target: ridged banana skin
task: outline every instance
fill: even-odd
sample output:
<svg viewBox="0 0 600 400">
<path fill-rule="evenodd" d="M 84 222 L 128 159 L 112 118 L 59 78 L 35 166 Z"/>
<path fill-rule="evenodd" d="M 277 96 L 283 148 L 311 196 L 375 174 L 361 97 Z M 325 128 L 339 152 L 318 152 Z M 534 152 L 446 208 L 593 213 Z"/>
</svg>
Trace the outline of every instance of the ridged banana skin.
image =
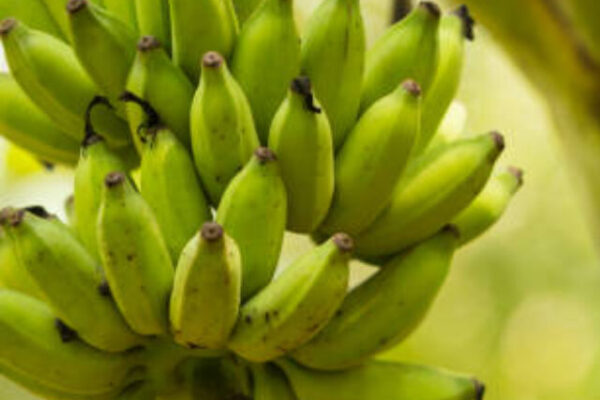
<svg viewBox="0 0 600 400">
<path fill-rule="evenodd" d="M 396 256 L 382 267 L 380 271 L 356 288 L 347 296 L 338 312 L 325 328 L 311 341 L 290 354 L 296 361 L 308 367 L 321 370 L 338 370 L 357 366 L 376 354 L 397 344 L 407 337 L 419 324 L 425 315 L 446 277 L 458 239 L 456 231 L 447 229 L 407 251 Z"/>
<path fill-rule="evenodd" d="M 440 17 L 440 10 L 436 5 L 430 2 L 421 2 L 409 15 L 388 30 L 373 46 L 367 53 L 361 101 L 361 111 L 363 112 L 369 108 L 371 104 L 395 89 L 399 83 L 406 79 L 415 79 L 426 94 L 433 79 L 437 66 L 438 49 L 437 40 L 437 34 Z"/>
<path fill-rule="evenodd" d="M 364 23 L 362 18 L 359 0 L 327 0 L 322 2 L 310 18 L 307 29 L 303 34 L 301 56 L 302 73 L 309 76 L 313 84 L 316 96 L 323 106 L 332 128 L 334 147 L 339 148 L 356 121 L 358 114 L 365 63 L 366 44 Z"/>
<path fill-rule="evenodd" d="M 221 226 L 215 223 L 207 223 L 189 242 L 182 253 L 177 266 L 174 287 L 171 295 L 170 308 L 171 328 L 176 341 L 186 346 L 215 349 L 224 348 L 237 319 L 240 301 L 241 285 L 241 256 L 235 241 L 224 232 Z"/>
<path fill-rule="evenodd" d="M 363 257 L 373 257 L 390 255 L 400 251 L 436 232 L 470 204 L 482 189 L 488 180 L 496 160 L 504 148 L 504 143 L 501 135 L 495 132 L 470 139 L 461 140 L 428 154 L 417 160 L 396 187 L 391 202 L 372 224 L 356 238 L 357 254 Z"/>
<path fill-rule="evenodd" d="M 464 245 L 478 237 L 484 233 L 498 221 L 508 206 L 512 198 L 522 185 L 522 171 L 513 167 L 509 167 L 493 176 L 480 193 L 473 201 L 470 205 L 454 218 L 451 224 L 457 228 L 460 233 L 460 244 Z"/>
<path fill-rule="evenodd" d="M 253 399 L 256 400 L 298 400 L 297 399 L 288 382 L 287 378 L 279 368 L 271 364 L 254 364 L 250 366 L 254 385 L 253 392 Z"/>
<path fill-rule="evenodd" d="M 202 68 L 202 78 L 194 97 L 191 109 L 191 138 L 193 154 L 196 167 L 206 191 L 213 205 L 218 205 L 222 195 L 229 183 L 248 161 L 252 156 L 253 151 L 259 146 L 258 137 L 253 123 L 251 110 L 247 100 L 242 90 L 232 77 L 222 56 L 217 53 L 209 52 L 203 57 Z"/>
<path fill-rule="evenodd" d="M 84 138 L 84 118 L 88 105 L 98 93 L 98 89 L 87 75 L 71 48 L 64 42 L 46 33 L 28 28 L 24 24 L 8 18 L 1 23 L 0 31 L 7 61 L 13 76 L 23 90 L 32 101 L 55 122 L 58 127 L 79 142 Z M 97 130 L 114 146 L 126 146 L 131 140 L 126 122 L 118 118 L 114 112 L 106 107 L 97 107 L 92 115 L 92 121 Z"/>
<path fill-rule="evenodd" d="M 43 299 L 43 294 L 27 271 L 19 261 L 15 253 L 3 228 L 0 227 L 0 289 L 8 289 L 20 292 L 32 297 Z"/>
<path fill-rule="evenodd" d="M 122 22 L 129 26 L 131 30 L 137 31 L 138 24 L 137 17 L 136 4 L 136 0 L 94 0 L 94 2 L 101 1 L 104 8 L 110 13 L 115 16 L 120 18 Z"/>
<path fill-rule="evenodd" d="M 258 134 L 262 144 L 267 144 L 270 125 L 273 117 L 284 98 L 290 83 L 300 73 L 300 41 L 293 14 L 293 0 L 264 0 L 246 22 L 241 31 L 233 53 L 231 66 L 232 72 L 247 96 L 251 106 Z"/>
<path fill-rule="evenodd" d="M 294 80 L 286 98 L 275 115 L 269 136 L 269 146 L 278 156 L 282 176 L 288 196 L 287 229 L 301 233 L 312 233 L 326 216 L 332 200 L 334 187 L 334 153 L 331 129 L 326 115 L 313 101 L 309 79 L 299 78 Z"/>
<path fill-rule="evenodd" d="M 239 319 L 228 345 L 230 349 L 245 359 L 255 362 L 264 362 L 277 358 L 307 342 L 319 332 L 335 314 L 341 304 L 347 292 L 349 276 L 349 269 L 348 265 L 352 248 L 352 241 L 346 234 L 337 234 L 333 238 L 295 261 L 272 282 L 242 306 Z"/>
<path fill-rule="evenodd" d="M 106 177 L 98 223 L 98 236 L 102 265 L 113 296 L 121 312 L 132 329 L 141 335 L 160 335 L 168 332 L 168 301 L 173 283 L 174 269 L 167 246 L 162 236 L 158 223 L 149 206 L 122 173 L 111 173 Z"/>
<path fill-rule="evenodd" d="M 285 372 L 299 400 L 450 400 L 483 400 L 484 386 L 473 378 L 419 365 L 378 361 L 372 361 L 360 367 L 341 372 L 321 372 L 304 368 L 286 359 L 281 359 L 276 362 Z"/>
<path fill-rule="evenodd" d="M 31 0 L 27 1 L 21 0 L 3 0 L 0 4 L 0 19 L 12 17 L 22 21 L 33 28 L 39 30 L 46 32 L 61 40 L 65 40 L 65 33 L 53 17 L 50 10 L 46 7 L 45 1 L 49 2 L 52 0 Z M 63 10 L 64 12 L 64 3 Z"/>
<path fill-rule="evenodd" d="M 169 0 L 135 0 L 138 25 L 140 35 L 151 35 L 157 38 L 164 45 L 167 52 L 170 52 L 171 42 L 171 27 L 169 11 Z"/>
<path fill-rule="evenodd" d="M 231 182 L 223 196 L 217 211 L 216 220 L 237 243 L 241 253 L 242 261 L 242 300 L 245 300 L 269 284 L 272 278 L 280 256 L 286 224 L 287 206 L 287 195 L 278 164 L 273 153 L 266 149 L 260 148 L 244 168 Z"/>
<path fill-rule="evenodd" d="M 203 223 L 212 219 L 212 215 L 193 162 L 189 153 L 170 130 L 158 127 L 155 132 L 147 137 L 141 163 L 141 194 L 155 215 L 164 237 L 174 263 L 176 263 L 182 250 L 202 225 Z"/>
<path fill-rule="evenodd" d="M 262 0 L 233 0 L 233 2 L 237 16 L 238 21 L 240 26 L 241 27 L 256 9 L 260 4 Z"/>
<path fill-rule="evenodd" d="M 35 156 L 49 162 L 71 165 L 76 164 L 79 152 L 79 143 L 59 129 L 49 117 L 41 111 L 37 107 L 27 96 L 12 77 L 8 74 L 1 73 L 0 78 L 0 129 L 1 135 L 20 147 L 25 148 Z"/>
<path fill-rule="evenodd" d="M 217 51 L 226 58 L 230 57 L 238 32 L 238 25 L 231 0 L 169 0 L 172 34 L 172 50 L 174 63 L 184 70 L 193 83 L 198 82 L 200 74 L 200 61 L 205 53 L 209 51 Z"/>
<path fill-rule="evenodd" d="M 421 101 L 419 86 L 413 81 L 404 82 L 392 93 L 377 102 L 364 114 L 348 137 L 344 145 L 337 155 L 335 166 L 335 190 L 332 204 L 327 216 L 319 230 L 329 235 L 342 230 L 354 236 L 369 226 L 390 200 L 395 186 L 404 171 L 419 133 Z"/>
</svg>

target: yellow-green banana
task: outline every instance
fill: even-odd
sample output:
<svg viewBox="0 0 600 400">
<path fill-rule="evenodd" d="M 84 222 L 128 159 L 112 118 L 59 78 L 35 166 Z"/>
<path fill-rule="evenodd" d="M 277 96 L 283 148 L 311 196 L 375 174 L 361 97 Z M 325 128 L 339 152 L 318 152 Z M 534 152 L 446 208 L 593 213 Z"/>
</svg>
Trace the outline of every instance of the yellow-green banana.
<svg viewBox="0 0 600 400">
<path fill-rule="evenodd" d="M 69 25 L 68 17 L 68 13 L 66 12 L 65 7 L 67 0 L 36 0 L 44 3 L 49 13 L 52 17 L 59 28 L 62 35 L 60 38 L 67 38 L 70 44 L 72 41 L 71 31 Z M 23 19 L 18 16 L 15 16 L 33 28 L 38 29 L 35 25 L 30 24 L 27 19 Z M 102 0 L 95 0 L 96 3 Z M 22 2 L 22 0 L 18 0 L 16 1 Z"/>
<path fill-rule="evenodd" d="M 96 3 L 102 2 L 103 7 L 110 13 L 115 16 L 121 19 L 122 22 L 129 26 L 131 30 L 137 31 L 138 23 L 137 19 L 136 4 L 136 0 L 91 0 Z"/>
<path fill-rule="evenodd" d="M 255 10 L 261 2 L 263 0 L 233 0 L 233 2 L 239 23 L 242 27 L 245 22 Z"/>
<path fill-rule="evenodd" d="M 422 1 L 410 14 L 388 30 L 373 46 L 367 53 L 361 101 L 361 111 L 366 111 L 370 105 L 396 88 L 399 83 L 408 78 L 416 80 L 423 89 L 427 93 L 436 70 L 437 62 L 437 34 L 440 17 L 440 11 L 437 5 L 428 1 Z"/>
<path fill-rule="evenodd" d="M 295 232 L 310 233 L 321 223 L 330 207 L 334 186 L 334 153 L 331 130 L 327 117 L 315 101 L 311 88 L 311 82 L 307 77 L 294 79 L 286 99 L 275 115 L 269 135 L 269 146 L 278 156 L 282 176 L 288 195 L 288 205 L 287 228 Z"/>
<path fill-rule="evenodd" d="M 302 73 L 308 75 L 313 83 L 316 96 L 322 104 L 330 122 L 333 134 L 334 147 L 339 148 L 357 119 L 361 93 L 362 81 L 364 71 L 366 42 L 365 37 L 364 25 L 361 13 L 359 0 L 327 0 L 322 2 L 310 19 L 302 41 Z"/>
<path fill-rule="evenodd" d="M 216 349 L 223 348 L 237 320 L 241 289 L 241 257 L 236 244 L 223 230 L 219 224 L 211 222 L 203 225 L 201 231 L 191 239 L 184 249 L 177 265 L 174 286 L 170 302 L 170 314 L 171 328 L 176 341 L 185 346 Z"/>
<path fill-rule="evenodd" d="M 473 378 L 467 376 L 452 374 L 445 371 L 423 366 L 379 361 L 372 361 L 360 367 L 341 372 L 321 372 L 304 368 L 288 360 L 282 359 L 276 362 L 285 372 L 299 400 L 450 400 L 483 400 L 484 386 Z"/>
<path fill-rule="evenodd" d="M 292 0 L 264 0 L 246 22 L 241 31 L 232 58 L 232 72 L 247 96 L 250 103 L 261 143 L 267 144 L 269 129 L 273 116 L 284 99 L 290 81 L 298 75 L 300 70 L 300 42 L 294 19 Z"/>
<path fill-rule="evenodd" d="M 374 222 L 356 238 L 357 254 L 364 257 L 373 257 L 389 255 L 398 252 L 436 232 L 466 207 L 479 193 L 487 181 L 496 160 L 504 148 L 504 142 L 500 133 L 494 132 L 469 139 L 459 140 L 419 158 L 409 168 L 404 177 L 396 187 L 390 204 L 382 211 Z"/>
<path fill-rule="evenodd" d="M 298 400 L 297 399 L 286 377 L 280 369 L 270 364 L 251 364 L 251 370 L 253 381 L 253 399 L 256 400 Z"/>
<path fill-rule="evenodd" d="M 166 243 L 161 234 L 158 223 L 150 208 L 122 172 L 112 172 L 105 177 L 105 184 L 98 222 L 98 243 L 105 274 L 112 294 L 121 312 L 130 326 L 135 332 L 145 335 L 158 335 L 168 333 L 168 301 L 173 282 L 174 270 Z"/>
<path fill-rule="evenodd" d="M 288 267 L 271 283 L 241 307 L 239 320 L 227 346 L 247 360 L 262 362 L 277 358 L 307 342 L 319 332 L 335 314 L 347 293 L 349 271 L 348 264 L 353 246 L 351 237 L 341 233 L 335 235 L 328 241 L 298 259 Z"/>
<path fill-rule="evenodd" d="M 204 55 L 202 62 L 202 77 L 191 107 L 191 137 L 193 153 L 196 167 L 211 201 L 215 205 L 219 204 L 220 198 L 231 180 L 252 156 L 252 152 L 258 147 L 259 143 L 252 119 L 252 114 L 244 93 L 232 77 L 222 56 L 214 52 L 210 52 Z"/>
<path fill-rule="evenodd" d="M 326 370 L 336 370 L 348 368 L 360 364 L 370 357 L 402 341 L 418 326 L 436 295 L 447 274 L 458 239 L 457 233 L 453 228 L 448 228 L 409 250 L 396 256 L 382 267 L 380 271 L 356 288 L 347 296 L 337 314 L 315 338 L 291 354 L 294 359 L 307 367 Z"/>
<path fill-rule="evenodd" d="M 140 35 L 150 35 L 157 38 L 160 43 L 163 43 L 167 52 L 170 52 L 171 40 L 171 26 L 169 12 L 169 0 L 135 0 L 135 5 Z"/>
<path fill-rule="evenodd" d="M 332 205 L 320 231 L 330 234 L 341 231 L 354 235 L 359 233 L 372 223 L 391 198 L 394 188 L 406 166 L 419 133 L 421 101 L 421 90 L 416 82 L 407 79 L 393 92 L 377 102 L 362 116 L 337 155 L 335 167 L 335 190 Z"/>
<path fill-rule="evenodd" d="M 284 184 L 281 177 L 280 170 L 275 154 L 267 148 L 258 148 L 254 156 L 243 169 L 231 182 L 224 194 L 218 209 L 216 219 L 236 242 L 239 247 L 242 259 L 242 299 L 245 300 L 267 285 L 272 278 L 279 259 L 286 225 L 287 203 L 287 197 Z"/>
<path fill-rule="evenodd" d="M 27 1 L 21 0 L 3 0 L 0 4 L 0 19 L 9 18 L 15 18 L 25 23 L 35 29 L 46 32 L 62 40 L 65 40 L 65 32 L 61 30 L 61 26 L 55 20 L 51 12 L 44 3 L 51 0 L 31 0 Z M 64 1 L 63 3 L 63 13 L 64 11 Z"/>
<path fill-rule="evenodd" d="M 221 54 L 226 58 L 230 56 L 235 42 L 238 30 L 238 25 L 233 6 L 231 0 L 170 0 L 170 13 L 172 33 L 172 50 L 174 63 L 184 70 L 193 83 L 197 83 L 200 73 L 201 59 L 206 52 L 215 51 Z"/>
<path fill-rule="evenodd" d="M 17 256 L 14 251 L 4 230 L 4 228 L 0 227 L 0 289 L 9 289 L 20 292 L 39 299 L 43 299 L 43 294 L 27 271 L 19 261 Z"/>
</svg>

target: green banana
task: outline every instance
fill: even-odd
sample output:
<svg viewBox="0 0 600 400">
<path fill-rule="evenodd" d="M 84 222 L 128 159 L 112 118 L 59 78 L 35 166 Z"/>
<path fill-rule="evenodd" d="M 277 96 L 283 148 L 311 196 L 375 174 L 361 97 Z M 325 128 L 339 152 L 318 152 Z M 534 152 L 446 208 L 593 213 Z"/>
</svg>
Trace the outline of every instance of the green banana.
<svg viewBox="0 0 600 400">
<path fill-rule="evenodd" d="M 260 4 L 262 0 L 233 0 L 233 2 L 237 16 L 240 26 L 242 26 Z"/>
<path fill-rule="evenodd" d="M 164 334 L 168 332 L 168 301 L 172 286 L 174 271 L 167 246 L 161 234 L 159 226 L 150 208 L 122 172 L 112 172 L 106 176 L 98 222 L 98 241 L 102 263 L 111 292 L 121 312 L 132 329 L 139 334 L 148 335 Z"/>
<path fill-rule="evenodd" d="M 253 388 L 253 399 L 256 400 L 298 400 L 297 399 L 289 384 L 285 375 L 276 366 L 269 364 L 253 364 L 251 367 L 254 387 Z"/>
<path fill-rule="evenodd" d="M 136 0 L 91 0 L 96 3 L 101 1 L 104 8 L 111 14 L 117 17 L 131 29 L 137 32 L 138 23 L 137 18 L 136 4 Z"/>
<path fill-rule="evenodd" d="M 135 0 L 135 5 L 140 35 L 151 35 L 157 38 L 159 42 L 164 44 L 166 51 L 170 53 L 171 39 L 171 31 L 169 11 L 169 0 Z"/>
<path fill-rule="evenodd" d="M 436 4 L 428 1 L 422 1 L 410 14 L 388 30 L 373 46 L 367 53 L 361 101 L 361 111 L 365 111 L 378 99 L 392 91 L 399 83 L 408 78 L 416 80 L 423 89 L 424 93 L 427 93 L 435 73 L 437 65 L 437 34 L 440 17 L 440 10 Z"/>
<path fill-rule="evenodd" d="M 192 396 L 190 400 L 200 399 L 205 400 L 245 400 L 250 398 L 251 388 L 251 377 L 247 367 L 244 363 L 239 360 L 232 357 L 225 357 L 218 359 L 201 359 L 196 361 L 191 379 L 192 383 Z"/>
<path fill-rule="evenodd" d="M 11 18 L 15 18 L 25 23 L 34 29 L 42 31 L 52 35 L 61 40 L 65 40 L 65 33 L 57 23 L 43 0 L 31 0 L 27 1 L 21 0 L 3 0 L 0 4 L 0 19 Z M 63 13 L 64 11 L 64 2 L 63 4 Z"/>
<path fill-rule="evenodd" d="M 51 16 L 59 28 L 61 35 L 59 38 L 67 38 L 70 44 L 72 41 L 72 36 L 69 24 L 68 18 L 68 14 L 65 10 L 65 5 L 67 0 L 35 0 L 44 4 L 48 12 Z M 17 15 L 17 19 L 21 20 L 30 26 L 35 29 L 39 29 L 34 25 L 30 24 L 26 19 L 21 18 Z M 22 0 L 18 0 L 16 1 L 22 2 Z"/>
<path fill-rule="evenodd" d="M 217 52 L 228 58 L 232 51 L 238 31 L 238 25 L 231 0 L 170 0 L 170 11 L 172 34 L 172 50 L 174 63 L 186 72 L 189 78 L 196 84 L 200 75 L 200 61 L 205 53 L 211 51 Z"/>
<path fill-rule="evenodd" d="M 245 300 L 264 287 L 268 285 L 272 278 L 279 259 L 286 225 L 287 203 L 287 196 L 275 154 L 267 148 L 258 148 L 254 156 L 237 176 L 232 180 L 224 194 L 217 211 L 216 220 L 235 241 L 239 247 L 242 259 L 242 299 Z"/>
<path fill-rule="evenodd" d="M 214 52 L 210 52 L 204 55 L 202 63 L 202 77 L 191 107 L 191 139 L 194 158 L 198 172 L 211 201 L 214 205 L 218 204 L 223 193 L 232 179 L 251 157 L 253 152 L 259 144 L 257 135 L 255 130 L 249 105 L 243 92 L 231 75 L 222 56 Z"/>
<path fill-rule="evenodd" d="M 395 253 L 433 234 L 460 212 L 476 197 L 487 181 L 496 160 L 504 148 L 504 142 L 500 133 L 494 132 L 469 139 L 460 140 L 425 155 L 416 160 L 396 187 L 390 204 L 382 211 L 374 222 L 356 238 L 357 254 L 364 257 L 383 256 Z"/>
<path fill-rule="evenodd" d="M 355 236 L 372 223 L 391 198 L 395 185 L 400 178 L 406 166 L 419 133 L 421 101 L 421 90 L 417 83 L 407 79 L 395 91 L 375 103 L 361 118 L 349 136 L 337 156 L 335 168 L 335 190 L 332 205 L 320 231 L 330 235 L 341 230 Z"/>
<path fill-rule="evenodd" d="M 340 233 L 295 261 L 272 282 L 242 306 L 238 322 L 228 344 L 229 348 L 246 359 L 257 362 L 272 360 L 306 343 L 320 331 L 334 315 L 342 303 L 347 291 L 349 276 L 348 264 L 353 246 L 351 237 Z"/>
<path fill-rule="evenodd" d="M 415 329 L 424 317 L 446 276 L 458 239 L 457 231 L 451 228 L 444 230 L 409 250 L 396 256 L 387 263 L 373 276 L 356 288 L 347 296 L 338 312 L 325 328 L 311 341 L 291 354 L 294 359 L 307 367 L 325 370 L 338 370 L 356 366 L 362 363 L 370 357 L 401 342 Z"/>
<path fill-rule="evenodd" d="M 481 383 L 470 377 L 452 374 L 444 371 L 417 365 L 376 361 L 372 361 L 362 366 L 351 370 L 340 372 L 320 372 L 304 368 L 288 360 L 282 359 L 277 361 L 278 365 L 284 370 L 299 400 L 449 400 L 482 400 L 485 389 Z"/>
<path fill-rule="evenodd" d="M 43 299 L 43 294 L 27 271 L 19 261 L 15 253 L 3 228 L 0 226 L 0 289 L 11 289 L 39 299 Z"/>
<path fill-rule="evenodd" d="M 201 231 L 191 239 L 184 249 L 178 263 L 175 276 L 175 281 L 170 303 L 170 321 L 175 340 L 181 344 L 193 347 L 216 349 L 223 348 L 237 320 L 241 288 L 241 257 L 236 244 L 217 223 L 211 222 L 203 225 Z"/>
<path fill-rule="evenodd" d="M 460 234 L 460 244 L 463 245 L 471 241 L 485 232 L 501 217 L 513 196 L 523 184 L 523 172 L 519 169 L 513 167 L 509 167 L 493 176 L 473 202 L 459 214 L 453 220 L 451 224 L 459 230 Z"/>
<path fill-rule="evenodd" d="M 37 108 L 10 75 L 3 73 L 0 76 L 0 134 L 17 145 L 26 149 L 36 156 L 46 161 L 70 165 L 74 165 L 77 161 L 79 150 L 78 142 L 59 129 L 49 117 Z"/>
<path fill-rule="evenodd" d="M 274 115 L 286 95 L 286 91 L 293 78 L 299 75 L 300 69 L 300 41 L 294 20 L 292 0 L 264 0 L 246 22 L 241 31 L 233 53 L 231 68 L 234 76 L 246 94 L 250 103 L 255 121 L 258 134 L 262 144 L 266 144 L 268 140 L 269 128 Z"/>
<path fill-rule="evenodd" d="M 426 148 L 435 133 L 455 96 L 461 79 L 464 56 L 464 45 L 465 39 L 474 40 L 473 29 L 474 21 L 470 16 L 467 7 L 462 5 L 455 12 L 441 18 L 438 32 L 439 62 L 431 86 L 427 92 L 423 102 L 423 107 L 420 137 L 416 147 L 416 152 L 421 152 Z"/>
<path fill-rule="evenodd" d="M 40 31 L 33 30 L 13 19 L 9 18 L 0 22 L 0 34 L 4 47 L 6 58 L 14 78 L 31 100 L 55 122 L 58 127 L 78 141 L 82 141 L 85 133 L 85 117 L 88 106 L 97 95 L 98 90 L 79 63 L 72 49 L 64 42 Z M 113 146 L 126 146 L 131 140 L 126 122 L 118 118 L 109 107 L 99 107 L 92 115 L 94 123 L 100 133 Z"/>
<path fill-rule="evenodd" d="M 364 24 L 362 19 L 359 0 L 327 0 L 322 2 L 310 18 L 308 26 L 303 36 L 301 58 L 302 72 L 310 77 L 313 83 L 316 96 L 323 106 L 332 127 L 334 147 L 339 148 L 356 121 L 360 102 L 362 80 L 364 71 L 366 44 Z"/>
<path fill-rule="evenodd" d="M 269 147 L 278 155 L 281 172 L 288 196 L 287 229 L 302 233 L 313 232 L 325 217 L 330 206 L 334 188 L 334 153 L 331 130 L 327 117 L 315 103 L 308 78 L 302 77 L 293 81 L 287 97 L 275 115 L 269 135 Z"/>
</svg>

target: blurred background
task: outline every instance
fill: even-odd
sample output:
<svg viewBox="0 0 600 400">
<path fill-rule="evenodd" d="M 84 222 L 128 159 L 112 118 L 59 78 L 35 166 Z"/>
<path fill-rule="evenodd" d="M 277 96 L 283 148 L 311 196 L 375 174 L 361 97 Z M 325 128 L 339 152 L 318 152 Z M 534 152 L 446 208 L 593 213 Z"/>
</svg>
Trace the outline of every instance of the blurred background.
<svg viewBox="0 0 600 400">
<path fill-rule="evenodd" d="M 434 365 L 474 375 L 487 383 L 487 400 L 600 400 L 600 265 L 578 194 L 572 184 L 554 125 L 542 95 L 535 90 L 499 46 L 484 26 L 477 25 L 475 42 L 469 44 L 463 82 L 458 97 L 466 108 L 468 115 L 466 130 L 470 132 L 500 131 L 505 135 L 508 147 L 499 163 L 518 166 L 525 170 L 525 185 L 515 198 L 501 222 L 483 237 L 457 253 L 450 276 L 429 315 L 413 336 L 403 344 L 381 357 L 386 359 L 405 360 Z M 73 175 L 62 169 L 47 170 L 21 150 L 0 141 L 0 206 L 42 204 L 55 213 L 63 214 L 63 204 L 71 189 Z M 390 17 L 389 1 L 363 0 L 370 42 L 383 31 Z M 33 399 L 12 384 L 0 379 L 0 399 Z M 297 0 L 299 24 L 303 23 L 319 0 Z M 287 253 L 292 253 L 307 244 L 292 238 L 286 244 Z"/>
</svg>

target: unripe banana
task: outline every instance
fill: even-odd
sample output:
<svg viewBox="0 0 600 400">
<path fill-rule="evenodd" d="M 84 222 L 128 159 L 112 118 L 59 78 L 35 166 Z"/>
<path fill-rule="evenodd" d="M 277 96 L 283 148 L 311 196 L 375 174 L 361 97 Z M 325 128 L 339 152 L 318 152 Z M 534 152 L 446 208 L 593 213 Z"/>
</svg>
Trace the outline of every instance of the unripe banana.
<svg viewBox="0 0 600 400">
<path fill-rule="evenodd" d="M 275 115 L 269 136 L 269 146 L 278 156 L 282 176 L 288 195 L 288 203 L 287 228 L 295 232 L 306 233 L 313 232 L 326 216 L 332 200 L 334 185 L 334 153 L 331 130 L 327 117 L 315 102 L 311 89 L 311 82 L 304 76 L 293 81 L 287 97 Z"/>
<path fill-rule="evenodd" d="M 211 201 L 215 205 L 219 204 L 222 195 L 231 180 L 251 157 L 253 152 L 259 144 L 258 139 L 252 119 L 252 114 L 246 98 L 243 92 L 231 75 L 222 56 L 214 52 L 210 52 L 204 55 L 202 63 L 202 77 L 193 101 L 191 111 L 191 136 L 193 153 L 196 167 Z"/>
<path fill-rule="evenodd" d="M 240 26 L 242 26 L 260 4 L 262 0 L 233 0 L 233 2 L 239 23 Z"/>
<path fill-rule="evenodd" d="M 236 400 L 249 399 L 252 391 L 251 387 L 252 385 L 250 373 L 246 364 L 233 357 L 224 357 L 219 359 L 200 359 L 194 362 L 195 364 L 191 378 L 193 396 L 189 400 L 201 399 L 204 400 L 218 400 L 227 399 Z"/>
<path fill-rule="evenodd" d="M 68 13 L 65 11 L 65 7 L 67 0 L 36 0 L 45 4 L 47 10 L 54 20 L 56 24 L 59 28 L 62 35 L 59 38 L 67 39 L 68 43 L 72 43 L 72 36 L 69 24 Z M 26 19 L 22 18 L 17 15 L 11 15 L 24 22 L 29 26 L 35 29 L 39 29 L 34 25 L 29 23 Z M 95 4 L 102 0 L 94 0 Z M 16 1 L 22 2 L 22 0 L 18 0 Z"/>
<path fill-rule="evenodd" d="M 111 14 L 119 18 L 124 23 L 133 31 L 137 31 L 138 26 L 136 6 L 136 0 L 91 0 L 96 3 L 101 2 L 104 8 Z"/>
<path fill-rule="evenodd" d="M 264 0 L 246 22 L 241 31 L 232 58 L 232 72 L 247 96 L 251 107 L 259 137 L 262 144 L 266 144 L 268 140 L 269 129 L 273 116 L 284 99 L 290 81 L 300 73 L 300 42 L 294 19 L 292 0 Z"/>
<path fill-rule="evenodd" d="M 377 273 L 352 291 L 346 298 L 336 315 L 314 339 L 291 354 L 293 358 L 307 367 L 326 370 L 339 370 L 359 365 L 372 356 L 399 343 L 411 333 L 419 324 L 429 308 L 447 274 L 457 242 L 457 232 L 452 229 L 446 229 L 415 247 L 398 255 L 382 267 Z"/>
<path fill-rule="evenodd" d="M 253 400 L 298 400 L 291 388 L 285 375 L 276 366 L 269 364 L 253 364 L 251 367 L 251 371 L 254 385 L 253 396 Z"/>
<path fill-rule="evenodd" d="M 349 136 L 337 156 L 335 168 L 335 191 L 331 208 L 319 231 L 329 234 L 339 231 L 347 232 L 352 235 L 357 234 L 369 226 L 390 200 L 395 186 L 404 170 L 419 133 L 421 90 L 416 82 L 409 80 L 404 82 L 393 92 L 377 102 L 363 115 Z"/>
<path fill-rule="evenodd" d="M 367 53 L 366 63 L 361 102 L 361 111 L 365 111 L 378 99 L 384 96 L 396 88 L 399 83 L 408 78 L 415 79 L 421 86 L 424 92 L 427 93 L 435 73 L 437 65 L 437 33 L 440 16 L 440 10 L 436 4 L 428 1 L 422 1 L 410 14 L 388 30 L 373 46 Z"/>
<path fill-rule="evenodd" d="M 242 299 L 245 300 L 264 287 L 268 285 L 272 278 L 279 259 L 286 225 L 287 203 L 287 195 L 275 154 L 266 148 L 258 148 L 253 157 L 244 168 L 231 182 L 224 194 L 218 209 L 216 219 L 236 242 L 239 247 L 242 259 Z"/>
<path fill-rule="evenodd" d="M 217 223 L 211 222 L 204 225 L 199 233 L 193 237 L 184 249 L 177 265 L 174 287 L 170 303 L 170 315 L 171 327 L 176 341 L 187 346 L 214 349 L 223 348 L 237 320 L 240 301 L 241 285 L 241 257 L 236 244 Z"/>
<path fill-rule="evenodd" d="M 20 292 L 39 299 L 43 299 L 43 294 L 27 271 L 19 261 L 17 256 L 14 251 L 4 230 L 4 228 L 0 227 L 0 289 L 9 289 Z"/>
<path fill-rule="evenodd" d="M 17 145 L 46 161 L 70 165 L 74 165 L 77 161 L 79 150 L 78 142 L 59 129 L 49 117 L 37 108 L 10 75 L 2 73 L 0 77 L 0 134 Z"/>
<path fill-rule="evenodd" d="M 341 372 L 321 372 L 305 368 L 282 358 L 277 363 L 285 372 L 299 400 L 450 400 L 482 400 L 485 389 L 481 383 L 470 377 L 453 374 L 437 369 L 417 365 L 376 361 L 372 361 L 360 367 Z"/>
<path fill-rule="evenodd" d="M 171 39 L 171 26 L 169 12 L 169 0 L 135 0 L 135 5 L 140 35 L 150 35 L 156 38 L 159 42 L 164 44 L 166 51 L 170 53 Z"/>
<path fill-rule="evenodd" d="M 3 0 L 0 4 L 0 19 L 11 18 L 15 18 L 23 22 L 34 29 L 42 31 L 52 35 L 61 40 L 65 40 L 65 32 L 61 30 L 61 27 L 53 17 L 50 10 L 47 8 L 44 0 L 31 0 L 27 1 L 21 0 Z M 63 13 L 64 11 L 64 2 L 63 4 Z"/>
<path fill-rule="evenodd" d="M 313 83 L 316 96 L 323 106 L 332 128 L 334 147 L 339 148 L 356 121 L 360 102 L 362 80 L 364 71 L 366 42 L 363 19 L 362 19 L 359 0 L 327 0 L 322 2 L 310 19 L 307 29 L 303 35 L 302 46 L 302 73 L 308 75 Z"/>
<path fill-rule="evenodd" d="M 114 172 L 106 175 L 98 223 L 98 233 L 99 249 L 105 274 L 112 294 L 121 312 L 130 326 L 135 332 L 145 335 L 155 335 L 168 333 L 168 301 L 173 282 L 174 270 L 167 246 L 161 234 L 159 226 L 150 208 L 122 172 Z"/>
<path fill-rule="evenodd" d="M 499 133 L 494 132 L 469 139 L 460 140 L 430 153 L 425 154 L 411 165 L 403 178 L 396 187 L 390 203 L 371 225 L 356 238 L 357 254 L 364 257 L 373 257 L 389 255 L 398 252 L 436 232 L 467 206 L 479 193 L 487 181 L 496 160 L 504 148 L 504 141 Z"/>
<path fill-rule="evenodd" d="M 334 315 L 342 303 L 347 291 L 349 271 L 348 264 L 353 246 L 351 238 L 344 234 L 336 234 L 333 238 L 298 259 L 282 272 L 275 280 L 244 304 L 240 311 L 240 317 L 229 343 L 229 348 L 244 358 L 256 362 L 263 362 L 277 358 L 307 342 L 319 332 Z"/>
<path fill-rule="evenodd" d="M 228 58 L 232 51 L 238 31 L 238 26 L 232 0 L 170 0 L 170 11 L 172 34 L 172 50 L 174 63 L 186 72 L 189 78 L 196 84 L 200 75 L 200 61 L 206 52 L 215 51 Z"/>
</svg>

